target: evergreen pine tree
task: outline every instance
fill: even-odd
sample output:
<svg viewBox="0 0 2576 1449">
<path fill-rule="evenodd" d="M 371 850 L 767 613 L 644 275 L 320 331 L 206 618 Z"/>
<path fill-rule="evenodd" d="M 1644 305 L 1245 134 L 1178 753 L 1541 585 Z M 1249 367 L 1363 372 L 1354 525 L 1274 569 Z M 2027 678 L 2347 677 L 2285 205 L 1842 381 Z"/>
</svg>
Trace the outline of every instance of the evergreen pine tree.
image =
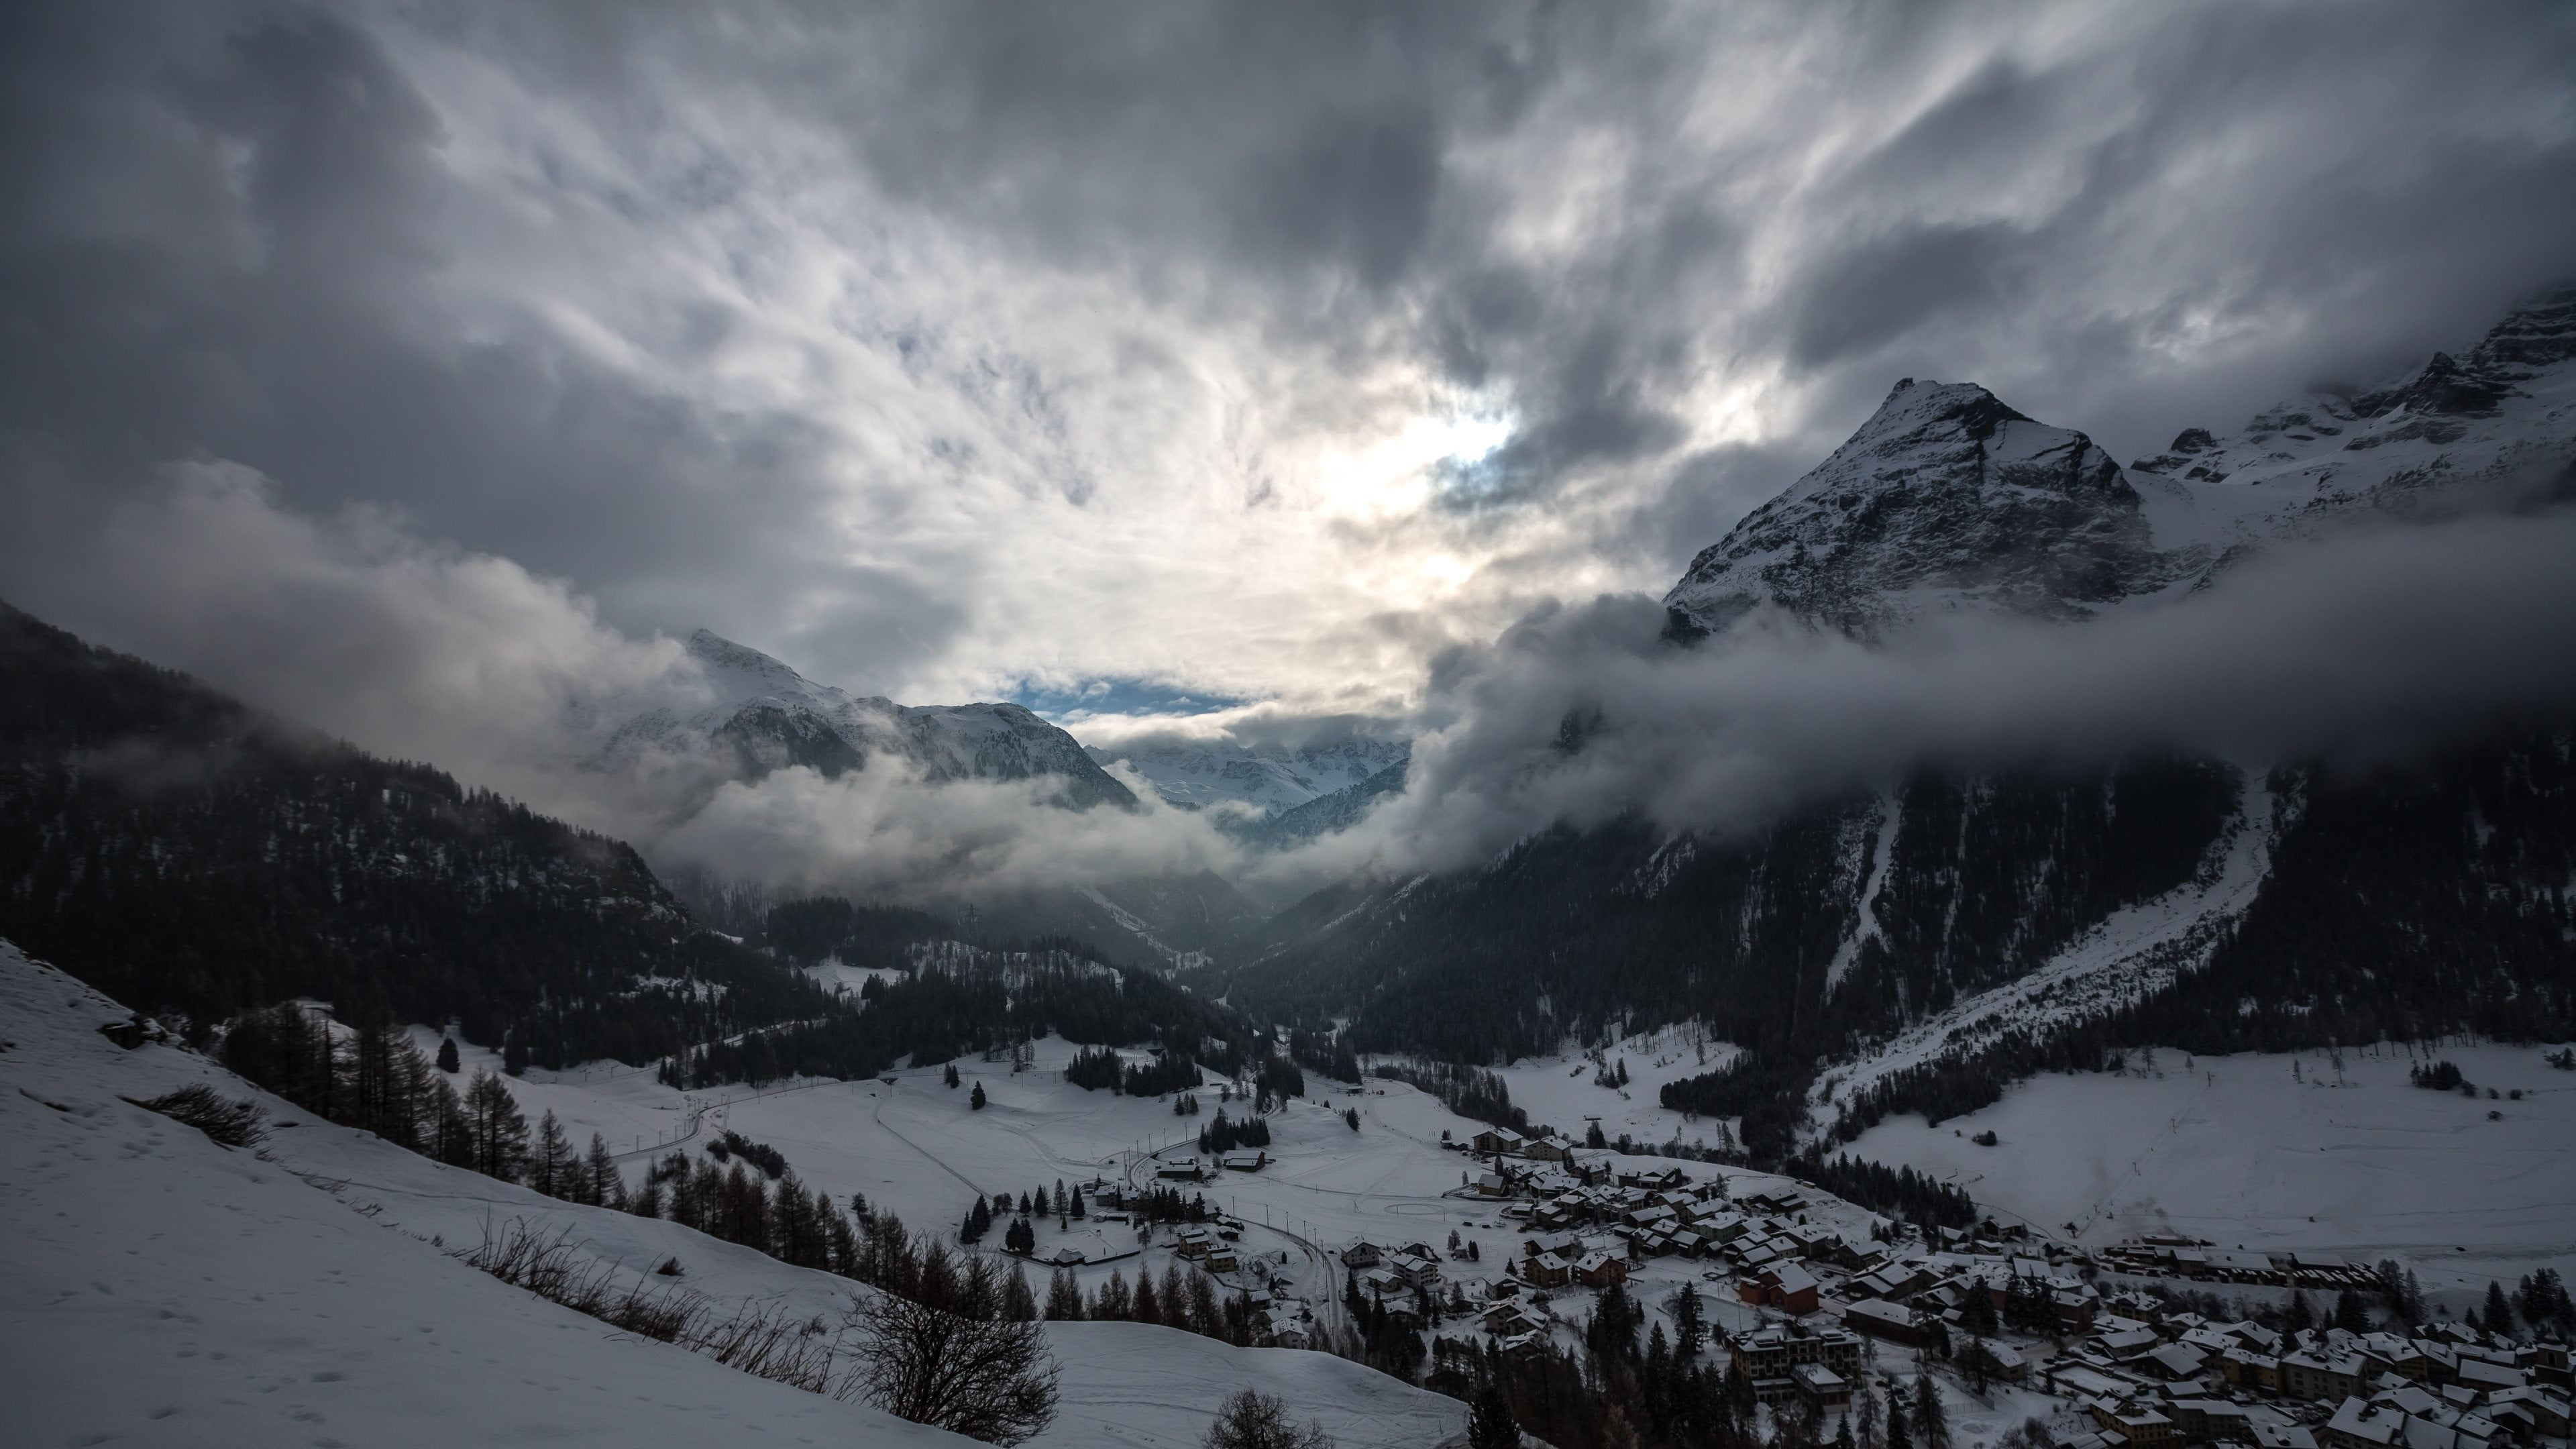
<svg viewBox="0 0 2576 1449">
<path fill-rule="evenodd" d="M 1945 1410 L 1935 1382 L 1930 1375 L 1918 1373 L 1915 1382 L 1914 1405 L 1914 1429 L 1920 1449 L 1950 1449 L 1950 1437 Z"/>
<path fill-rule="evenodd" d="M 461 1060 L 459 1051 L 452 1036 L 443 1036 L 437 1053 L 436 1064 L 440 1071 L 453 1075 L 461 1070 Z"/>
<path fill-rule="evenodd" d="M 1522 1442 L 1520 1430 L 1507 1402 L 1497 1389 L 1489 1385 L 1479 1392 L 1471 1405 L 1468 1433 L 1468 1449 L 1518 1449 Z"/>
<path fill-rule="evenodd" d="M 471 1166 L 486 1175 L 508 1181 L 518 1181 L 527 1155 L 528 1123 L 499 1077 L 480 1069 L 471 1080 L 464 1100 L 464 1116 L 470 1144 Z"/>
<path fill-rule="evenodd" d="M 574 1150 L 556 1114 L 550 1108 L 541 1118 L 529 1169 L 529 1185 L 543 1195 L 563 1199 L 574 1198 Z"/>
<path fill-rule="evenodd" d="M 583 1201 L 592 1205 L 622 1208 L 626 1206 L 626 1197 L 621 1175 L 602 1135 L 594 1131 L 588 1151 L 585 1167 L 585 1194 Z"/>
<path fill-rule="evenodd" d="M 972 1089 L 970 1096 L 970 1109 L 981 1111 L 987 1104 L 986 1092 L 979 1081 Z"/>
<path fill-rule="evenodd" d="M 2312 1329 L 2315 1325 L 2315 1315 L 2311 1304 L 2302 1290 L 2293 1289 L 2288 1302 L 2284 1320 L 2287 1327 L 2294 1331 Z"/>
<path fill-rule="evenodd" d="M 2358 1292 L 2347 1285 L 2338 1293 L 2333 1313 L 2333 1326 L 2355 1333 L 2366 1333 L 2370 1331 L 2370 1322 L 2367 1310 Z"/>
<path fill-rule="evenodd" d="M 1885 1387 L 1884 1412 L 1884 1449 L 1913 1449 L 1908 1422 L 1902 1407 L 1900 1393 L 1892 1383 Z"/>
<path fill-rule="evenodd" d="M 1070 1270 L 1058 1269 L 1051 1276 L 1050 1290 L 1044 1307 L 1044 1317 L 1050 1321 L 1080 1321 L 1084 1316 L 1084 1304 L 1078 1284 Z"/>
<path fill-rule="evenodd" d="M 1993 1304 L 1991 1292 L 1982 1277 L 1969 1282 L 1966 1296 L 1961 1306 L 1962 1325 L 1970 1334 L 1979 1338 L 1991 1337 L 1999 1331 L 1996 1309 Z"/>
<path fill-rule="evenodd" d="M 1133 1314 L 1132 1297 L 1121 1271 L 1113 1268 L 1112 1274 L 1097 1292 L 1088 1318 L 1100 1321 L 1122 1321 L 1130 1319 Z"/>
<path fill-rule="evenodd" d="M 1000 1307 L 1000 1317 L 1006 1321 L 1027 1322 L 1038 1318 L 1038 1306 L 1022 1265 L 1014 1264 L 1003 1288 Z"/>
<path fill-rule="evenodd" d="M 2510 1337 L 2516 1334 L 2514 1316 L 2501 1283 L 2491 1279 L 2484 1301 L 2484 1327 L 2489 1333 Z"/>
</svg>

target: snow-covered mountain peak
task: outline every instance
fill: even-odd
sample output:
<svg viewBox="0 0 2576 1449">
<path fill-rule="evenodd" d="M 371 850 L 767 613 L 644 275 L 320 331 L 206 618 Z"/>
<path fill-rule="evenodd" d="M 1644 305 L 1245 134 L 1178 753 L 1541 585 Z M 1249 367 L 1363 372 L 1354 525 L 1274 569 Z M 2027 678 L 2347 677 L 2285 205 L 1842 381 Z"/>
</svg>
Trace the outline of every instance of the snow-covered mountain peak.
<svg viewBox="0 0 2576 1449">
<path fill-rule="evenodd" d="M 2358 395 L 2315 394 L 2272 405 L 2231 435 L 2185 427 L 2166 450 L 2120 469 L 2082 433 L 2036 422 L 1977 386 L 1904 380 L 1833 455 L 1700 554 L 1665 599 L 1676 636 L 1701 637 L 1761 608 L 1869 640 L 1939 612 L 1983 610 L 2068 621 L 2193 585 L 2277 542 L 2309 536 L 2341 517 L 2373 510 L 2403 512 L 2426 499 L 2562 476 L 2576 463 L 2576 291 L 2562 291 L 2517 310 L 2462 354 L 2435 353 L 2415 374 Z"/>
<path fill-rule="evenodd" d="M 1698 556 L 1665 600 L 1679 633 L 1712 633 L 1755 609 L 1776 608 L 1807 623 L 1870 637 L 1927 613 L 1976 605 L 2050 617 L 2076 617 L 2133 589 L 2149 570 L 2149 530 L 2136 493 L 2115 463 L 2083 433 L 2035 422 L 1980 386 L 1905 379 L 1833 455 Z"/>
<path fill-rule="evenodd" d="M 699 627 L 684 642 L 685 651 L 698 666 L 720 704 L 735 705 L 765 697 L 803 701 L 823 709 L 836 708 L 848 700 L 843 691 L 807 680 L 787 663 Z"/>
</svg>

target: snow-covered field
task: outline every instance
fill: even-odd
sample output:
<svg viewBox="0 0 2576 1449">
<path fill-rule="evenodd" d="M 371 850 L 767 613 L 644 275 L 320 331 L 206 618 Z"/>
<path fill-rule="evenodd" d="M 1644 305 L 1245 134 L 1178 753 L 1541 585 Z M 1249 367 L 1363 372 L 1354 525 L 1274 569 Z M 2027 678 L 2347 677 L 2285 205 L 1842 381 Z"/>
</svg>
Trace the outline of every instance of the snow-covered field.
<svg viewBox="0 0 2576 1449">
<path fill-rule="evenodd" d="M 1606 1137 L 1616 1139 L 1623 1131 L 1642 1143 L 1717 1141 L 1716 1123 L 1709 1119 L 1691 1120 L 1658 1104 L 1662 1085 L 1723 1068 L 1738 1054 L 1738 1048 L 1683 1025 L 1627 1037 L 1602 1052 L 1610 1063 L 1626 1062 L 1630 1084 L 1616 1091 L 1596 1084 L 1596 1066 L 1584 1052 L 1571 1046 L 1552 1056 L 1525 1058 L 1495 1071 L 1505 1082 L 1513 1104 L 1525 1110 L 1532 1124 L 1546 1124 L 1580 1144 L 1592 1119 L 1598 1120 Z"/>
<path fill-rule="evenodd" d="M 852 1285 L 664 1222 L 567 1204 L 430 1161 L 263 1097 L 278 1128 L 262 1160 L 123 1101 L 207 1079 L 231 1096 L 257 1095 L 200 1057 L 163 1045 L 123 1052 L 94 1031 L 125 1012 L 67 976 L 0 949 L 0 1391 L 12 1444 L 333 1445 L 370 1444 L 884 1444 L 969 1442 L 728 1369 L 690 1352 L 625 1336 L 455 1263 L 439 1246 L 477 1243 L 489 1223 L 567 1226 L 600 1257 L 637 1264 L 679 1257 L 689 1285 L 723 1302 L 758 1299 L 834 1316 Z M 1436 1444 L 1463 1428 L 1463 1406 L 1325 1354 L 1239 1349 L 1177 1331 L 1122 1323 L 1049 1326 L 1062 1374 L 1059 1419 L 1034 1445 L 1195 1445 L 1221 1395 L 1245 1384 L 1278 1394 L 1349 1447 Z M 836 1087 L 736 1103 L 722 1109 L 834 1192 L 877 1188 L 923 1225 L 961 1210 L 967 1192 L 876 1118 L 865 1088 Z M 952 1128 L 964 1100 L 928 1079 L 877 1090 L 901 1130 L 972 1165 L 1010 1166 L 1031 1186 L 1060 1159 L 1000 1102 L 982 1131 Z M 513 1084 L 531 1118 L 552 1106 L 586 1141 L 589 1121 L 631 1125 L 680 1101 L 644 1073 Z M 1102 1097 L 1132 1112 L 1139 1132 L 1155 1106 Z M 1109 1137 L 1131 1125 L 1113 1110 Z"/>
<path fill-rule="evenodd" d="M 2439 1048 L 2481 1091 L 2477 1099 L 2412 1087 L 2406 1050 L 2392 1047 L 2345 1052 L 2340 1075 L 2324 1053 L 2193 1058 L 2168 1049 L 2149 1066 L 2134 1053 L 2124 1074 L 2045 1075 L 2013 1087 L 1998 1104 L 1929 1129 L 1917 1115 L 1883 1122 L 1850 1147 L 1854 1155 L 1931 1170 L 1962 1185 L 1987 1209 L 2099 1246 L 2151 1231 L 2176 1231 L 2255 1251 L 2306 1250 L 2366 1261 L 2398 1257 L 2457 1306 L 2496 1278 L 2508 1284 L 2544 1264 L 2576 1272 L 2576 1075 L 2547 1068 L 2536 1048 L 2483 1045 Z M 2488 1087 L 2525 1092 L 2522 1101 L 2486 1099 Z M 1971 1139 L 1992 1129 L 1999 1145 L 1982 1148 Z"/>
</svg>

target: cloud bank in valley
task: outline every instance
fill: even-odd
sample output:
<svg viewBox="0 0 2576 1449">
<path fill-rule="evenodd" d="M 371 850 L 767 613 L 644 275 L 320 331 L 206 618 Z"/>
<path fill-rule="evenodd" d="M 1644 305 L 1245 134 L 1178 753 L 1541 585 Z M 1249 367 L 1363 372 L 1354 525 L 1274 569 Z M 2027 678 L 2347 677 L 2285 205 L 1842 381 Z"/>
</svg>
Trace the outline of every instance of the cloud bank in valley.
<svg viewBox="0 0 2576 1449">
<path fill-rule="evenodd" d="M 1429 671 L 1409 786 L 1350 831 L 1286 853 L 1249 852 L 1208 815 L 1168 807 L 1141 788 L 1139 810 L 1055 808 L 1046 782 L 926 782 L 889 759 L 832 780 L 800 767 L 746 782 L 717 777 L 704 757 L 646 757 L 612 772 L 593 763 L 608 731 L 645 708 L 702 706 L 707 686 L 673 640 L 625 636 L 570 587 L 499 559 L 429 542 L 368 508 L 319 525 L 283 509 L 267 481 L 236 467 L 172 469 L 156 496 L 123 506 L 107 534 L 117 565 L 83 604 L 114 627 L 171 642 L 164 657 L 298 719 L 393 754 L 424 758 L 640 844 L 658 860 L 779 886 L 920 901 L 1216 871 L 1278 898 L 1343 876 L 1463 868 L 1536 831 L 1629 818 L 1724 837 L 1849 790 L 1892 786 L 1919 769 L 2087 768 L 2145 751 L 2199 752 L 2254 766 L 2312 759 L 2375 768 L 2521 720 L 2569 718 L 2576 691 L 2576 511 L 2508 508 L 2416 522 L 2378 520 L 2254 557 L 2202 592 L 2126 607 L 2082 626 L 1958 616 L 1877 648 L 1759 615 L 1692 650 L 1664 642 L 1661 604 L 1640 594 L 1543 605 L 1490 641 L 1451 649 Z"/>
<path fill-rule="evenodd" d="M 1631 814 L 1666 828 L 1726 835 L 1757 828 L 1802 804 L 1857 788 L 1892 787 L 1919 770 L 2086 769 L 2155 750 L 2213 756 L 2254 768 L 2314 761 L 2332 768 L 2383 768 L 2517 724 L 2561 724 L 2576 705 L 2576 516 L 2564 509 L 2536 514 L 2480 513 L 2409 525 L 2385 520 L 2256 557 L 2204 590 L 2070 626 L 1996 616 L 1952 617 L 1876 647 L 1759 616 L 1691 651 L 1662 642 L 1663 608 L 1640 595 L 1539 610 L 1487 646 L 1458 651 L 1435 668 L 1429 733 L 1416 743 L 1413 786 L 1366 827 L 1364 839 L 1393 869 L 1457 868 L 1556 823 L 1588 828 Z"/>
</svg>

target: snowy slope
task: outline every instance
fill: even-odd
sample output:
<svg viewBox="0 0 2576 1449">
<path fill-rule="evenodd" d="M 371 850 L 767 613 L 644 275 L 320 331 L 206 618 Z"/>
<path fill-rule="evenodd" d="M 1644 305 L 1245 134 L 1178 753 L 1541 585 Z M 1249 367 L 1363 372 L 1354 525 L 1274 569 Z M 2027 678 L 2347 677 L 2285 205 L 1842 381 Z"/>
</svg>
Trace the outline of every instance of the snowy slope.
<svg viewBox="0 0 2576 1449">
<path fill-rule="evenodd" d="M 471 1243 L 482 1213 L 514 1214 L 544 1202 L 518 1189 L 437 1165 L 268 1099 L 278 1130 L 271 1161 L 216 1146 L 197 1132 L 125 1102 L 205 1079 L 235 1097 L 257 1094 L 197 1057 L 163 1046 L 123 1052 L 93 1031 L 124 1011 L 67 977 L 0 945 L 0 1013 L 10 1042 L 0 1059 L 0 1375 L 13 1443 L 208 1446 L 471 1444 L 701 1445 L 756 1436 L 782 1443 L 894 1445 L 972 1442 L 737 1372 L 684 1350 L 613 1335 L 605 1325 L 526 1295 L 455 1261 L 418 1234 L 442 1229 Z M 404 1192 L 325 1191 L 321 1179 L 396 1178 Z M 677 1246 L 697 1262 L 718 1246 L 701 1239 Z M 387 1204 L 371 1217 L 351 1208 L 365 1200 Z M 636 1230 L 686 1231 L 627 1219 Z"/>
<path fill-rule="evenodd" d="M 125 1009 L 0 942 L 0 1353 L 12 1443 L 697 1445 L 749 1441 L 854 1445 L 970 1442 L 739 1373 L 680 1349 L 632 1340 L 457 1264 L 430 1240 L 472 1245 L 490 1223 L 569 1228 L 595 1257 L 638 1265 L 678 1256 L 691 1286 L 723 1302 L 754 1299 L 832 1318 L 854 1286 L 658 1220 L 560 1203 L 320 1122 L 174 1047 L 120 1050 L 94 1032 Z M 1437 1444 L 1463 1427 L 1463 1406 L 1326 1354 L 1236 1348 L 1172 1330 L 1123 1323 L 1050 1326 L 1060 1370 L 1061 1416 L 1036 1445 L 1195 1444 L 1221 1395 L 1246 1383 L 1277 1394 L 1351 1448 Z M 785 1117 L 740 1102 L 718 1112 L 786 1150 L 801 1175 L 840 1194 L 863 1185 L 926 1227 L 967 1191 L 918 1142 L 947 1154 L 946 1118 L 905 1117 L 902 1135 L 817 1090 L 764 1099 Z M 266 1101 L 279 1129 L 261 1158 L 216 1147 L 196 1132 L 124 1102 L 199 1080 Z M 664 1090 L 639 1073 L 562 1073 L 557 1081 L 512 1084 L 530 1117 L 555 1108 L 586 1138 L 598 1103 L 620 1103 L 600 1126 L 623 1130 Z M 993 1142 L 1042 1155 L 1013 1161 L 1032 1188 L 1052 1149 L 988 1112 Z M 925 1080 L 911 1085 L 924 1104 L 964 1111 L 958 1099 Z M 791 1129 L 800 1110 L 837 1149 L 804 1141 Z M 1169 1109 L 1101 1096 L 1137 1109 L 1136 1126 Z"/>
<path fill-rule="evenodd" d="M 2427 1287 L 2463 1308 L 2494 1278 L 2510 1283 L 2541 1265 L 2576 1271 L 2576 1155 L 2576 1076 L 2547 1069 L 2537 1049 L 2476 1045 L 2437 1048 L 2477 1085 L 2525 1091 L 2523 1101 L 2490 1101 L 2412 1087 L 2406 1050 L 2387 1046 L 2347 1050 L 2339 1071 L 2327 1053 L 2192 1058 L 2178 1051 L 2131 1055 L 2125 1072 L 2038 1077 L 2010 1089 L 2000 1103 L 1930 1128 L 1916 1116 L 1890 1119 L 1861 1137 L 1850 1150 L 1875 1161 L 1910 1164 L 1965 1187 L 1982 1207 L 2097 1247 L 2150 1231 L 2177 1231 L 2249 1251 L 2319 1253 L 2372 1262 L 2391 1256 L 2418 1266 Z M 1999 1143 L 1983 1148 L 1970 1139 L 1991 1129 Z"/>
<path fill-rule="evenodd" d="M 603 766 L 627 765 L 656 750 L 712 759 L 749 776 L 801 764 L 833 776 L 881 757 L 904 762 L 929 780 L 1060 778 L 1064 803 L 1078 807 L 1099 803 L 1133 804 L 1134 795 L 1100 768 L 1069 735 L 1017 704 L 987 703 L 947 706 L 902 706 L 882 697 L 856 696 L 806 679 L 781 661 L 702 629 L 686 640 L 686 652 L 703 680 L 710 701 L 688 713 L 665 708 L 646 712 L 620 725 L 598 754 Z"/>
<path fill-rule="evenodd" d="M 1222 803 L 1245 804 L 1264 816 L 1274 816 L 1360 783 L 1409 757 L 1409 745 L 1403 741 L 1353 737 L 1292 749 L 1277 745 L 1246 746 L 1227 741 L 1146 743 L 1113 748 L 1088 747 L 1090 756 L 1103 765 L 1125 763 L 1144 777 L 1163 801 L 1192 810 Z"/>
<path fill-rule="evenodd" d="M 1838 1065 L 1819 1076 L 1810 1096 L 1818 1128 L 1831 1126 L 1837 1105 L 1885 1076 L 1959 1049 L 1973 1050 L 2007 1034 L 2091 1019 L 2170 982 L 2176 974 L 2202 966 L 2225 928 L 2251 905 L 2264 880 L 2282 823 L 2296 808 L 2296 800 L 2276 800 L 2260 772 L 2245 772 L 2236 815 L 2211 843 L 2194 877 L 2169 893 L 2112 913 L 2042 965 L 2003 985 L 1963 997 L 1947 1009 L 1925 1018 L 1856 1062 Z"/>
</svg>

